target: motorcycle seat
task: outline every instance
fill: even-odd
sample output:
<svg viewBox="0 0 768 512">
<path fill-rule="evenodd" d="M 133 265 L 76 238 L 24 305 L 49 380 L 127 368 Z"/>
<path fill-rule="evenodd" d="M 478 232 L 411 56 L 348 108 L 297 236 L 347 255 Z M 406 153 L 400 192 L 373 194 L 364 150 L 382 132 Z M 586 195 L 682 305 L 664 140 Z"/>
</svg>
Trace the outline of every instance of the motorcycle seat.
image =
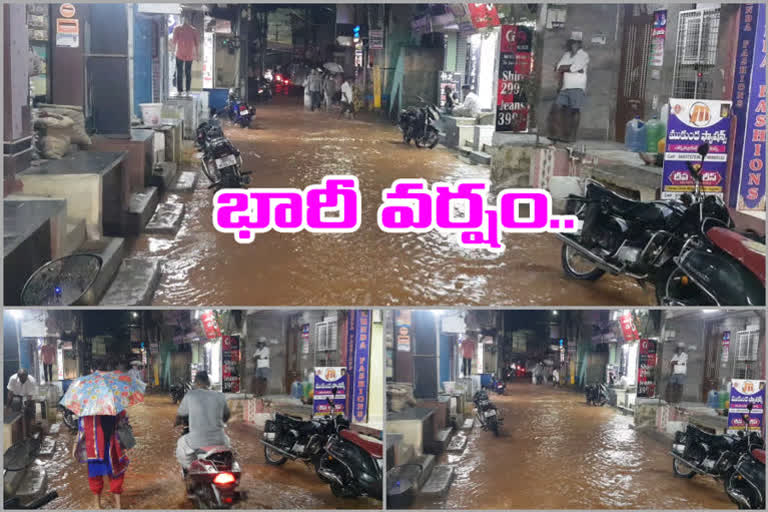
<svg viewBox="0 0 768 512">
<path fill-rule="evenodd" d="M 706 232 L 707 236 L 712 243 L 741 263 L 754 274 L 765 284 L 765 268 L 766 246 L 748 238 L 732 230 L 720 227 L 713 227 Z"/>
<path fill-rule="evenodd" d="M 659 210 L 652 202 L 643 202 L 628 198 L 617 193 L 611 190 L 593 183 L 589 184 L 588 197 L 596 199 L 604 199 L 608 201 L 613 209 L 621 214 L 631 214 L 638 217 L 642 217 L 647 221 L 658 221 L 663 219 Z"/>
<path fill-rule="evenodd" d="M 753 449 L 751 453 L 755 459 L 764 464 L 766 463 L 765 450 L 759 449 Z"/>
<path fill-rule="evenodd" d="M 230 452 L 232 448 L 222 445 L 214 445 L 210 446 L 200 447 L 193 452 L 197 456 L 203 458 L 209 457 L 215 453 Z"/>
<path fill-rule="evenodd" d="M 358 446 L 376 458 L 383 458 L 383 447 L 382 443 L 367 440 L 356 432 L 347 429 L 343 429 L 340 434 L 342 438 Z"/>
</svg>

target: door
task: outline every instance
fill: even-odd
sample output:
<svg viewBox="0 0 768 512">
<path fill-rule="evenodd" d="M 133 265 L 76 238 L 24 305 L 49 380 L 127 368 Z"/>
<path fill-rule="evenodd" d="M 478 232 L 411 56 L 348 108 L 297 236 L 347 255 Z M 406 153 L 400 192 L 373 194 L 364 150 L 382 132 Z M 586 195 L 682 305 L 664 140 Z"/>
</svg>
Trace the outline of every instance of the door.
<svg viewBox="0 0 768 512">
<path fill-rule="evenodd" d="M 301 374 L 299 365 L 300 351 L 299 341 L 301 338 L 301 334 L 302 328 L 299 326 L 293 326 L 289 329 L 287 337 L 288 343 L 286 358 L 285 389 L 290 391 L 294 381 L 301 381 Z"/>
<path fill-rule="evenodd" d="M 624 5 L 624 30 L 622 40 L 622 53 L 615 121 L 616 142 L 624 142 L 626 122 L 637 116 L 645 120 L 645 97 L 653 14 L 648 12 L 641 5 Z"/>
<path fill-rule="evenodd" d="M 719 369 L 722 359 L 721 351 L 723 332 L 719 329 L 720 323 L 709 322 L 706 329 L 705 346 L 705 365 L 704 376 L 702 380 L 702 397 L 706 398 L 710 390 L 717 390 L 719 387 Z"/>
</svg>

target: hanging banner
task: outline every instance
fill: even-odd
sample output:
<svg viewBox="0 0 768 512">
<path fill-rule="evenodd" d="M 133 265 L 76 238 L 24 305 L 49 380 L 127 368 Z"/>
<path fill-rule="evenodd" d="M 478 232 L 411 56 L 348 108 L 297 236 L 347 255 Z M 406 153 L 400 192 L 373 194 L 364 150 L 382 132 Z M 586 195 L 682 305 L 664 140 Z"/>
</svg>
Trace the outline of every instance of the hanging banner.
<svg viewBox="0 0 768 512">
<path fill-rule="evenodd" d="M 706 142 L 710 145 L 709 152 L 704 162 L 702 173 L 702 185 L 704 194 L 723 196 L 727 162 L 730 121 L 731 101 L 723 101 L 680 99 L 669 99 L 670 111 L 668 120 L 662 182 L 662 199 L 675 199 L 684 193 L 692 194 L 694 190 L 694 180 L 687 168 L 686 162 L 700 163 L 702 159 L 697 152 L 698 146 Z"/>
<path fill-rule="evenodd" d="M 628 312 L 620 316 L 619 321 L 622 331 L 623 337 L 626 342 L 634 341 L 638 339 L 638 333 L 636 328 L 634 324 L 633 318 L 631 312 Z"/>
<path fill-rule="evenodd" d="M 740 139 L 737 131 L 736 148 L 743 141 L 741 158 L 736 160 L 740 174 L 737 210 L 742 211 L 758 211 L 765 212 L 766 207 L 765 196 L 766 191 L 765 187 L 766 171 L 765 166 L 766 144 L 766 55 L 765 20 L 766 5 L 754 6 L 754 50 L 751 63 L 747 68 L 751 73 L 747 102 L 744 106 L 745 122 L 744 132 Z M 737 74 L 745 70 L 740 56 L 736 66 Z"/>
<path fill-rule="evenodd" d="M 328 399 L 332 399 L 335 404 L 334 412 L 345 414 L 347 400 L 346 385 L 346 368 L 342 367 L 317 367 L 315 370 L 314 387 L 313 414 L 318 415 L 327 415 L 331 413 L 331 408 L 328 403 Z M 333 394 L 334 387 L 336 390 L 335 399 Z"/>
<path fill-rule="evenodd" d="M 240 393 L 240 388 L 239 364 L 240 362 L 240 345 L 238 336 L 223 336 L 222 341 L 222 391 L 225 393 Z"/>
<path fill-rule="evenodd" d="M 729 358 L 730 338 L 730 331 L 724 331 L 722 338 L 722 344 L 721 363 L 727 363 Z"/>
<path fill-rule="evenodd" d="M 398 351 L 407 352 L 411 352 L 411 337 L 410 333 L 411 319 L 411 312 L 407 310 L 396 312 L 396 342 Z"/>
<path fill-rule="evenodd" d="M 502 25 L 501 34 L 496 116 L 496 131 L 503 132 L 526 132 L 528 127 L 529 106 L 527 97 L 523 89 L 523 82 L 530 77 L 532 70 L 532 49 L 533 33 L 531 28 L 527 27 L 511 25 Z"/>
<path fill-rule="evenodd" d="M 354 368 L 355 360 L 355 340 L 357 327 L 354 313 L 348 313 L 347 318 L 345 348 L 346 352 L 343 357 L 346 361 L 347 368 Z M 354 372 L 346 375 L 346 388 L 349 392 L 350 396 L 354 394 L 354 384 L 355 386 Z M 347 418 L 352 416 L 352 401 L 346 401 L 344 412 Z"/>
<path fill-rule="evenodd" d="M 728 432 L 735 432 L 747 430 L 762 432 L 765 397 L 765 380 L 749 380 L 733 379 L 731 382 L 731 389 L 728 416 Z M 744 415 L 749 413 L 749 423 L 747 425 L 744 419 Z M 748 406 L 751 402 L 752 408 L 751 412 L 749 411 Z"/>
<path fill-rule="evenodd" d="M 305 324 L 301 326 L 302 332 L 301 336 L 302 340 L 302 354 L 310 354 L 310 324 Z"/>
<path fill-rule="evenodd" d="M 368 395 L 369 387 L 368 383 L 370 364 L 370 311 L 364 310 L 359 310 L 355 312 L 356 333 L 355 338 L 355 360 L 353 376 L 354 382 L 353 407 L 352 420 L 356 422 L 363 423 L 367 422 L 368 402 Z"/>
<path fill-rule="evenodd" d="M 384 35 L 383 30 L 379 29 L 370 29 L 368 37 L 368 43 L 369 49 L 384 49 Z"/>
<path fill-rule="evenodd" d="M 210 340 L 216 339 L 221 337 L 221 331 L 219 327 L 215 312 L 210 310 L 206 310 L 200 315 L 200 319 L 206 338 Z"/>
<path fill-rule="evenodd" d="M 650 66 L 662 67 L 664 58 L 664 48 L 666 35 L 667 19 L 667 9 L 662 10 L 658 10 L 654 12 L 654 19 L 651 36 L 650 61 Z"/>
<path fill-rule="evenodd" d="M 500 21 L 496 7 L 492 4 L 474 3 L 470 3 L 468 6 L 473 26 L 478 29 L 497 26 L 500 26 Z"/>
<path fill-rule="evenodd" d="M 639 344 L 638 365 L 638 379 L 637 396 L 644 398 L 654 398 L 656 392 L 655 377 L 657 358 L 657 341 L 648 339 L 642 339 Z"/>
<path fill-rule="evenodd" d="M 72 18 L 57 18 L 56 23 L 56 46 L 60 47 L 79 48 L 79 20 Z"/>
</svg>

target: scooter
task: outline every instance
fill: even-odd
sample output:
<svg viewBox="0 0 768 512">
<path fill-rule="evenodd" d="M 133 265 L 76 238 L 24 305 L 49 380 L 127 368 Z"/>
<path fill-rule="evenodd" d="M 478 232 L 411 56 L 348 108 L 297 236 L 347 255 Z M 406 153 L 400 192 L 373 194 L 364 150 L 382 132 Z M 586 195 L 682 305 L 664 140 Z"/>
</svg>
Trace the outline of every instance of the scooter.
<svg viewBox="0 0 768 512">
<path fill-rule="evenodd" d="M 602 383 L 597 384 L 591 384 L 584 387 L 587 406 L 588 405 L 599 406 L 604 406 L 608 401 L 608 390 L 606 384 Z"/>
<path fill-rule="evenodd" d="M 227 106 L 229 117 L 233 124 L 241 126 L 243 128 L 249 128 L 255 111 L 253 107 L 248 105 L 240 99 L 233 89 L 230 88 Z"/>
<path fill-rule="evenodd" d="M 193 499 L 198 509 L 227 509 L 248 498 L 246 492 L 237 490 L 241 477 L 241 468 L 231 447 L 223 446 L 208 446 L 195 451 L 195 459 L 187 470 L 182 470 L 182 476 L 184 480 L 189 498 Z M 183 435 L 189 433 L 188 419 L 185 419 Z"/>
<path fill-rule="evenodd" d="M 317 475 L 324 481 L 328 483 L 334 496 L 341 498 L 353 498 L 361 496 L 367 496 L 381 501 L 383 493 L 383 446 L 381 442 L 370 440 L 351 430 L 345 428 L 338 431 L 329 437 L 319 466 L 316 471 Z M 335 405 L 333 399 L 326 399 L 333 412 Z"/>
<path fill-rule="evenodd" d="M 481 390 L 475 393 L 473 400 L 475 407 L 476 416 L 483 430 L 491 430 L 497 438 L 500 434 L 499 428 L 504 419 L 499 416 L 496 406 L 490 401 L 486 392 Z"/>
</svg>

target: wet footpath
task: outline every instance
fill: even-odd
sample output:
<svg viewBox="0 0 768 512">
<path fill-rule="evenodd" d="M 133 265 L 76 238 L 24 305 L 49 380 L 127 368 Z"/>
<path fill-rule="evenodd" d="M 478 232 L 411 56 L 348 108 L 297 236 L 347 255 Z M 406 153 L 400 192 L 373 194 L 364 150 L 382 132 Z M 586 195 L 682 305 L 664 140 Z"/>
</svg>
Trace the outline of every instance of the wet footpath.
<svg viewBox="0 0 768 512">
<path fill-rule="evenodd" d="M 698 476 L 690 480 L 674 478 L 671 459 L 667 454 L 669 447 L 634 430 L 631 418 L 608 406 L 602 408 L 586 405 L 582 394 L 545 385 L 535 386 L 529 383 L 508 384 L 505 396 L 492 394 L 491 398 L 505 418 L 499 438 L 476 427 L 472 430 L 466 447 L 461 454 L 442 456 L 441 464 L 455 464 L 455 478 L 447 495 L 440 498 L 419 498 L 411 508 L 433 509 L 735 509 L 720 485 L 712 479 Z"/>
<path fill-rule="evenodd" d="M 356 120 L 339 119 L 332 113 L 304 111 L 296 98 L 280 97 L 271 104 L 258 107 L 250 130 L 226 125 L 225 131 L 242 153 L 245 169 L 252 172 L 251 187 L 303 187 L 320 183 L 324 175 L 351 174 L 358 177 L 362 194 L 363 212 L 360 230 L 351 234 L 273 233 L 258 234 L 253 244 L 239 245 L 231 234 L 217 233 L 212 224 L 212 191 L 202 173 L 194 192 L 171 193 L 165 201 L 185 203 L 186 211 L 180 231 L 175 236 L 142 234 L 134 243 L 130 255 L 161 259 L 164 268 L 154 299 L 154 305 L 314 305 L 343 304 L 390 306 L 429 305 L 647 305 L 655 303 L 653 289 L 643 289 L 630 279 L 606 276 L 596 282 L 578 282 L 565 278 L 560 262 L 561 244 L 550 234 L 505 234 L 506 251 L 502 254 L 459 246 L 454 234 L 389 234 L 379 230 L 376 215 L 383 192 L 396 178 L 424 178 L 430 183 L 468 178 L 489 178 L 489 168 L 460 160 L 456 153 L 439 146 L 432 150 L 405 145 L 396 127 L 369 114 Z"/>
<path fill-rule="evenodd" d="M 166 394 L 149 394 L 145 403 L 129 408 L 129 416 L 138 445 L 128 453 L 130 462 L 125 478 L 122 507 L 130 509 L 194 509 L 194 503 L 187 498 L 175 452 L 176 443 L 182 427 L 173 427 L 177 407 Z M 311 469 L 299 463 L 288 463 L 279 467 L 268 466 L 264 461 L 263 446 L 259 441 L 261 431 L 240 422 L 227 429 L 243 472 L 240 489 L 248 492 L 248 500 L 235 507 L 242 509 L 355 509 L 381 508 L 381 502 L 364 498 L 347 500 L 334 497 L 328 485 L 321 482 Z M 93 509 L 93 496 L 88 487 L 87 466 L 72 460 L 71 452 L 74 436 L 62 424 L 53 458 L 44 460 L 48 476 L 50 490 L 56 489 L 60 496 L 45 508 L 68 509 Z M 102 504 L 105 509 L 114 508 L 113 499 L 106 484 Z"/>
</svg>

